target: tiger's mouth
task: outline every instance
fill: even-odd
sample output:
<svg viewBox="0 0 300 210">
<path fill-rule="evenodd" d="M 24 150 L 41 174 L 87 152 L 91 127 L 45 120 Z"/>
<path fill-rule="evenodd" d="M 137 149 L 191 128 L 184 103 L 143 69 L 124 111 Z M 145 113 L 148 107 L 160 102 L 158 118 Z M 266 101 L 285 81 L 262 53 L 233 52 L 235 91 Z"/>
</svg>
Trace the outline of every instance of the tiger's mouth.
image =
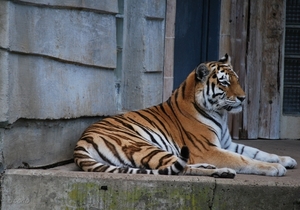
<svg viewBox="0 0 300 210">
<path fill-rule="evenodd" d="M 231 111 L 233 107 L 231 106 L 226 105 L 224 108 L 225 109 L 228 111 Z"/>
<path fill-rule="evenodd" d="M 238 104 L 237 106 L 225 105 L 223 108 L 229 112 L 232 113 L 237 113 L 241 111 L 242 111 L 242 104 Z"/>
</svg>

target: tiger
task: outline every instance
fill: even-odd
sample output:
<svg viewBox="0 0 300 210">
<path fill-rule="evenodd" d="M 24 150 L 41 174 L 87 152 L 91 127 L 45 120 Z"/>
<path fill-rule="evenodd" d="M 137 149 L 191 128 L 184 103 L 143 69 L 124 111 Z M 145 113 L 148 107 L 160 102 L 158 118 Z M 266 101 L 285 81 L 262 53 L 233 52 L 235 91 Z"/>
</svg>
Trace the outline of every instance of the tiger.
<svg viewBox="0 0 300 210">
<path fill-rule="evenodd" d="M 233 69 L 230 56 L 226 53 L 219 61 L 204 62 L 196 67 L 166 101 L 155 106 L 135 111 L 128 112 L 105 118 L 89 126 L 83 133 L 76 145 L 74 151 L 74 161 L 82 170 L 90 172 L 124 173 L 131 174 L 181 175 L 207 176 L 225 178 L 233 178 L 238 174 L 252 174 L 272 176 L 285 176 L 287 168 L 294 168 L 298 164 L 293 158 L 286 156 L 280 156 L 262 151 L 255 148 L 232 142 L 227 122 L 227 113 L 237 113 L 242 111 L 243 102 L 246 97 L 245 93 L 240 84 L 238 75 Z"/>
</svg>

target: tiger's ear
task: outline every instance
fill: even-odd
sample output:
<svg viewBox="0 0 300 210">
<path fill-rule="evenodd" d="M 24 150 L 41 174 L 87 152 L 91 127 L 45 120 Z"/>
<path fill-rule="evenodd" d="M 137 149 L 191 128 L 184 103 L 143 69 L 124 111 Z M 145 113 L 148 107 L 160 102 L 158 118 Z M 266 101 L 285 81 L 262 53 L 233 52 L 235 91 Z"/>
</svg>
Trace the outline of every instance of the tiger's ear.
<svg viewBox="0 0 300 210">
<path fill-rule="evenodd" d="M 231 57 L 226 53 L 223 57 L 219 59 L 219 63 L 220 62 L 227 64 L 231 64 Z"/>
<path fill-rule="evenodd" d="M 209 73 L 209 71 L 207 67 L 207 66 L 203 63 L 199 65 L 195 70 L 196 77 L 199 81 L 204 82 L 204 81 L 206 77 Z"/>
</svg>

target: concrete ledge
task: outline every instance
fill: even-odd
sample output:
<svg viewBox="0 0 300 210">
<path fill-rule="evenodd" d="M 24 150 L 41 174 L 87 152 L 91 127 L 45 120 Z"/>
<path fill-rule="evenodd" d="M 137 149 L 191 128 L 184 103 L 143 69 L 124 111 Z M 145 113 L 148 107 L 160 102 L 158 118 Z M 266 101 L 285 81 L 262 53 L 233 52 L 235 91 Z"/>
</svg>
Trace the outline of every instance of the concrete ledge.
<svg viewBox="0 0 300 210">
<path fill-rule="evenodd" d="M 231 180 L 221 179 L 216 179 L 208 177 L 171 176 L 132 175 L 76 172 L 48 170 L 7 170 L 2 179 L 2 209 L 31 209 L 131 209 L 273 209 L 300 209 L 300 182 L 284 183 L 275 178 L 270 178 L 270 181 L 265 182 L 250 180 L 249 181 L 236 179 Z"/>
<path fill-rule="evenodd" d="M 262 209 L 266 210 L 285 209 L 289 209 L 300 210 L 300 193 L 299 168 L 288 170 L 287 176 L 281 177 L 270 177 L 251 175 L 242 175 L 238 174 L 235 179 L 217 179 L 208 177 L 186 176 L 163 176 L 90 173 L 78 171 L 74 164 L 69 165 L 49 170 L 34 170 L 12 169 L 8 170 L 3 174 L 1 182 L 2 192 L 2 209 L 8 210 L 13 209 L 87 209 L 188 209 L 222 209 L 226 210 L 231 209 Z M 298 150 L 300 141 L 238 141 L 241 143 L 252 146 L 256 145 L 258 148 L 282 155 L 287 154 L 291 156 L 300 162 L 300 154 Z"/>
</svg>

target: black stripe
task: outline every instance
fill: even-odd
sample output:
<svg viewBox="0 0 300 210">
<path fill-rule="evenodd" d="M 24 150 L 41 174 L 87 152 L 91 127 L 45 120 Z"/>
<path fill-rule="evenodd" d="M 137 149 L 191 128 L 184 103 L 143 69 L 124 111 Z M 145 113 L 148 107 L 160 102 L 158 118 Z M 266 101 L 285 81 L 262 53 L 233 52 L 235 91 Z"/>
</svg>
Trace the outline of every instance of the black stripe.
<svg viewBox="0 0 300 210">
<path fill-rule="evenodd" d="M 243 145 L 242 150 L 240 154 L 243 154 L 244 152 L 245 145 L 244 147 Z"/>
<path fill-rule="evenodd" d="M 141 164 L 146 168 L 151 169 L 151 166 L 150 168 L 149 163 L 154 156 L 161 152 L 158 148 L 157 150 L 154 150 L 152 151 L 141 159 Z"/>
<path fill-rule="evenodd" d="M 172 160 L 170 159 L 167 161 L 164 160 L 167 159 L 173 156 L 173 154 L 166 154 L 165 156 L 161 157 L 158 164 L 156 168 L 158 168 L 164 164 L 165 165 L 166 165 Z"/>
<path fill-rule="evenodd" d="M 215 124 L 221 129 L 222 129 L 222 125 L 213 118 L 210 116 L 203 110 L 195 103 L 193 103 L 195 109 L 204 117 L 210 120 Z"/>
<path fill-rule="evenodd" d="M 113 154 L 115 158 L 117 158 L 120 163 L 124 165 L 125 165 L 125 162 L 124 161 L 120 156 L 114 144 L 113 144 L 104 138 L 102 138 L 102 139 L 105 144 Z M 114 164 L 109 163 L 112 165 Z M 112 136 L 109 137 L 112 138 Z"/>
<path fill-rule="evenodd" d="M 205 91 L 202 91 L 202 95 L 204 100 L 203 106 L 206 108 L 207 108 L 206 97 L 205 98 L 206 94 L 205 96 Z"/>
<path fill-rule="evenodd" d="M 209 98 L 207 101 L 212 105 L 215 104 L 215 100 L 214 102 L 213 100 Z"/>
<path fill-rule="evenodd" d="M 135 131 L 131 124 L 129 123 L 125 123 L 126 119 L 122 116 L 123 117 L 119 117 L 123 119 L 120 119 L 116 117 L 113 118 L 113 119 L 121 124 L 125 127 L 131 130 Z"/>
<path fill-rule="evenodd" d="M 239 148 L 238 143 L 236 146 L 235 153 L 238 153 L 238 146 Z"/>
<path fill-rule="evenodd" d="M 170 96 L 166 102 L 170 107 L 171 105 L 171 98 Z"/>
<path fill-rule="evenodd" d="M 109 126 L 109 128 L 105 128 L 106 130 L 109 129 L 109 131 L 116 131 L 118 133 L 122 133 L 135 138 L 140 136 L 140 134 L 136 131 L 134 129 L 131 125 L 130 128 L 129 128 L 129 126 L 125 126 L 125 128 L 124 127 L 116 127 L 116 125 L 111 123 L 108 124 L 112 126 Z M 124 118 L 122 119 L 115 120 L 120 123 L 121 122 L 123 122 L 122 125 L 123 125 L 124 121 L 128 121 L 128 120 Z M 128 130 L 124 129 L 127 128 L 128 128 L 130 129 Z M 106 132 L 104 135 L 108 135 Z M 128 125 L 130 125 L 129 123 Z M 127 139 L 129 139 L 128 137 Z"/>
<path fill-rule="evenodd" d="M 159 107 L 161 111 L 165 114 L 166 115 L 163 115 L 168 117 L 168 120 L 169 118 L 172 123 L 172 120 L 170 116 L 166 111 L 164 108 L 163 104 L 164 103 L 160 104 L 157 106 L 156 107 L 158 108 L 156 108 L 158 111 L 159 112 L 158 106 Z M 170 106 L 168 103 L 167 104 Z"/>
<path fill-rule="evenodd" d="M 151 142 L 156 143 L 154 144 L 160 145 L 151 134 L 151 132 L 155 133 L 157 133 L 152 130 L 148 128 L 146 130 L 146 127 L 142 124 L 133 119 L 128 117 L 129 120 L 140 128 L 146 133 L 147 133 L 150 138 Z M 146 138 L 142 136 L 136 131 L 140 137 Z M 147 131 L 149 130 L 152 132 Z"/>
<path fill-rule="evenodd" d="M 208 79 L 206 83 L 207 89 L 206 95 L 209 95 L 209 90 L 210 88 L 209 81 Z"/>
<path fill-rule="evenodd" d="M 126 173 L 133 174 L 133 168 L 128 168 L 128 172 Z"/>
<path fill-rule="evenodd" d="M 176 120 L 174 122 L 174 119 L 172 119 L 172 122 L 177 125 L 177 128 L 181 131 L 179 132 L 181 136 L 180 135 L 180 139 L 182 139 L 184 143 L 183 130 L 182 125 L 179 119 L 178 118 L 178 117 L 175 113 L 171 104 L 168 104 L 171 111 L 172 111 L 173 115 Z M 180 154 L 179 148 L 178 150 L 178 154 Z M 179 107 L 176 108 L 179 109 Z"/>
<path fill-rule="evenodd" d="M 146 132 L 150 137 L 152 142 L 156 144 L 161 146 L 162 148 L 162 145 L 158 143 L 152 135 L 148 130 L 149 130 L 153 133 L 154 133 L 158 136 L 165 147 L 166 148 L 169 146 L 165 144 L 165 141 L 167 138 L 164 134 L 162 130 L 158 128 L 160 127 L 156 126 L 153 127 L 155 127 L 161 132 L 159 133 L 155 132 L 154 130 L 148 127 L 147 128 L 143 125 L 136 121 L 132 119 L 130 119 L 134 122 Z M 151 120 L 147 117 L 141 114 L 141 112 L 135 112 L 139 115 L 148 121 L 153 125 L 155 125 L 152 120 Z M 165 138 L 164 140 L 161 136 L 162 133 Z M 144 109 L 143 111 L 145 111 Z"/>
<path fill-rule="evenodd" d="M 111 166 L 105 165 L 101 165 L 99 166 L 98 166 L 92 169 L 92 171 L 99 172 L 106 172 L 106 170 Z"/>
<path fill-rule="evenodd" d="M 221 92 L 223 93 L 219 93 L 215 94 L 214 92 L 213 96 L 214 98 L 220 95 L 223 95 L 225 93 Z"/>
<path fill-rule="evenodd" d="M 178 111 L 184 116 L 186 116 L 185 113 L 183 113 L 181 109 L 179 103 L 178 105 L 178 100 L 175 100 L 175 104 Z M 176 115 L 176 117 L 177 117 L 177 116 Z"/>
<path fill-rule="evenodd" d="M 137 169 L 137 174 L 147 174 L 147 170 L 145 169 L 139 169 L 138 171 Z"/>
<path fill-rule="evenodd" d="M 181 93 L 183 100 L 185 97 L 185 91 L 186 85 L 186 81 L 184 81 L 180 88 L 181 88 Z"/>
<path fill-rule="evenodd" d="M 111 173 L 115 173 L 113 172 L 118 171 L 119 173 L 119 168 L 116 167 L 108 171 L 105 172 Z"/>
<path fill-rule="evenodd" d="M 229 140 L 230 140 L 230 136 L 228 134 L 226 141 L 223 143 L 224 147 L 224 149 L 228 150 L 227 149 L 229 148 L 230 144 L 226 147 L 225 148 L 225 144 L 226 146 Z M 224 140 L 224 138 L 222 138 L 222 143 Z"/>
<path fill-rule="evenodd" d="M 157 127 L 161 132 L 163 136 L 164 134 L 164 136 L 167 142 L 168 141 L 169 143 L 167 136 L 165 134 L 166 132 L 168 136 L 171 136 L 168 129 L 165 126 L 166 123 L 168 123 L 165 119 L 164 121 L 166 122 L 162 122 L 157 116 L 160 116 L 162 118 L 164 117 L 161 112 L 158 108 L 159 107 L 155 106 L 156 109 L 151 112 L 148 110 L 143 110 L 153 115 L 152 116 L 159 122 L 160 126 L 161 126 L 165 129 L 164 130 L 163 132 L 158 125 Z M 170 119 L 168 115 L 167 117 Z M 151 113 L 154 112 L 156 113 Z"/>
<path fill-rule="evenodd" d="M 198 151 L 202 151 L 201 150 L 195 143 L 193 139 L 196 139 L 197 142 L 200 143 L 203 148 L 208 151 L 207 147 L 206 149 L 202 141 L 200 140 L 199 142 L 198 140 L 192 133 L 185 131 L 185 133 L 188 139 L 189 139 L 189 143 L 190 141 L 196 149 L 197 148 Z"/>
<path fill-rule="evenodd" d="M 161 105 L 160 103 L 159 107 L 164 114 L 163 116 L 160 113 L 160 111 L 156 105 L 156 107 L 158 115 L 160 115 L 161 117 L 166 117 L 170 120 L 164 120 L 166 121 L 164 122 L 171 123 L 170 127 L 175 127 L 176 124 L 178 129 L 179 127 L 180 131 L 181 137 L 183 137 L 182 132 L 181 133 L 182 128 L 181 124 L 177 118 L 177 117 L 174 112 L 170 104 L 166 103 L 172 111 L 173 115 L 177 120 L 178 121 L 174 122 L 174 118 L 171 118 L 170 113 L 166 113 L 166 112 L 162 103 Z M 168 129 L 166 129 L 164 123 L 162 123 L 163 126 L 168 134 L 171 138 L 172 142 L 170 143 L 166 137 L 166 139 L 168 143 L 178 149 L 175 151 L 168 151 L 175 155 L 179 154 L 179 150 L 176 145 L 176 144 L 173 139 L 171 134 L 170 134 Z"/>
<path fill-rule="evenodd" d="M 176 168 L 177 169 L 180 171 L 182 171 L 184 168 L 177 160 L 174 165 Z M 173 171 L 176 175 L 178 172 L 175 173 L 173 170 L 172 173 Z"/>
<path fill-rule="evenodd" d="M 256 157 L 260 151 L 257 151 L 253 157 L 253 159 L 256 159 Z"/>
<path fill-rule="evenodd" d="M 215 93 L 215 89 L 213 88 L 215 88 L 215 84 L 213 83 L 211 83 L 211 87 L 212 91 L 213 94 L 212 94 L 214 98 Z"/>
<path fill-rule="evenodd" d="M 143 111 L 150 113 L 149 114 L 155 118 L 156 118 L 157 122 L 158 121 L 160 120 L 148 110 L 143 110 L 138 112 L 134 112 L 137 114 L 141 117 L 145 119 L 147 121 L 154 127 L 158 129 L 160 133 L 155 132 L 153 129 L 149 128 L 148 129 L 152 132 L 154 133 L 159 137 L 165 148 L 167 148 L 168 145 L 165 142 L 165 141 L 167 138 L 164 134 L 164 133 L 154 121 L 150 119 L 146 116 L 141 113 Z M 163 135 L 164 137 L 164 139 L 160 136 Z M 162 123 L 159 124 L 163 125 Z"/>
<path fill-rule="evenodd" d="M 213 128 L 209 127 L 208 128 L 209 130 L 215 134 L 215 137 L 216 135 L 219 139 L 219 137 L 217 133 Z"/>
<path fill-rule="evenodd" d="M 87 153 L 89 152 L 83 147 L 81 146 L 76 146 L 74 150 L 75 151 L 83 151 Z"/>
<path fill-rule="evenodd" d="M 175 98 L 175 101 L 177 101 L 178 95 L 178 89 L 177 89 L 174 94 Z"/>
<path fill-rule="evenodd" d="M 92 137 L 86 137 L 81 139 L 79 139 L 85 141 L 93 146 L 93 147 L 96 151 L 97 153 L 100 157 L 100 158 L 111 165 L 113 165 L 112 162 L 101 153 L 100 152 L 98 148 L 98 146 L 92 139 Z"/>
<path fill-rule="evenodd" d="M 216 145 L 212 143 L 209 139 L 203 136 L 202 136 L 206 141 L 209 146 L 216 147 Z"/>
<path fill-rule="evenodd" d="M 121 167 L 123 168 L 119 168 L 119 172 L 122 173 L 128 173 L 129 169 L 129 167 Z"/>
<path fill-rule="evenodd" d="M 84 159 L 91 159 L 91 157 L 89 155 L 85 154 L 76 154 L 78 153 L 74 154 L 74 158 L 76 162 L 77 164 L 77 162 L 81 162 L 83 158 Z"/>
</svg>

